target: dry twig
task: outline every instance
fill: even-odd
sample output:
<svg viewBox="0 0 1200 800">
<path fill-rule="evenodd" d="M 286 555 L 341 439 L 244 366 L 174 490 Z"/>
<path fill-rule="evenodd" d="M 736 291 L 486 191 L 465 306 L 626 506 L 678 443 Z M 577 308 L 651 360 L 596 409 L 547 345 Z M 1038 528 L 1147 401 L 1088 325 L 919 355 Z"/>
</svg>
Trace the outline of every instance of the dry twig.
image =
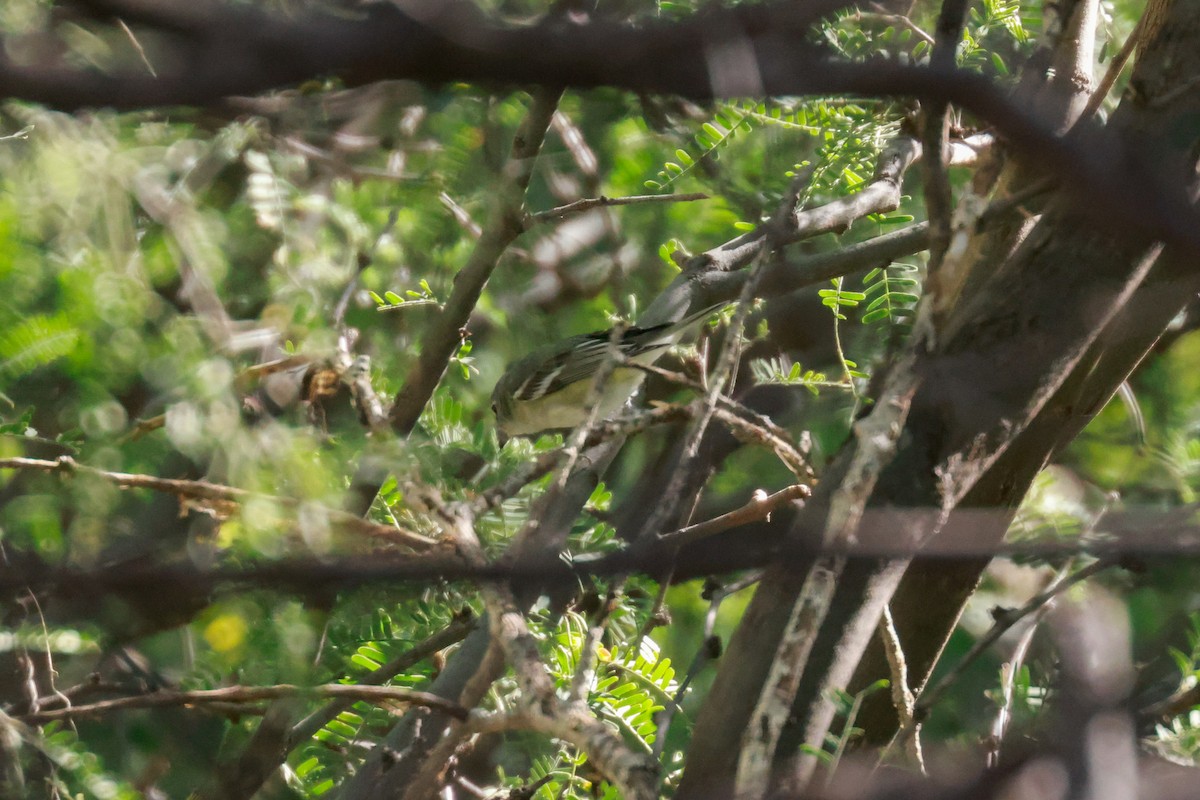
<svg viewBox="0 0 1200 800">
<path fill-rule="evenodd" d="M 336 684 L 327 684 L 308 687 L 282 684 L 269 686 L 235 686 L 216 689 L 187 691 L 164 690 L 32 713 L 17 718 L 28 724 L 39 725 L 55 720 L 96 716 L 119 710 L 187 706 L 249 704 L 289 697 L 333 698 L 369 702 L 383 706 L 394 704 L 417 705 L 435 709 L 459 719 L 467 718 L 468 709 L 432 694 L 400 687 Z"/>
<path fill-rule="evenodd" d="M 709 195 L 699 192 L 693 193 L 627 196 L 614 198 L 605 196 L 582 199 L 551 209 L 526 215 L 524 223 L 526 228 L 548 221 L 558 221 L 596 208 L 654 203 L 691 202 L 710 199 Z"/>
</svg>

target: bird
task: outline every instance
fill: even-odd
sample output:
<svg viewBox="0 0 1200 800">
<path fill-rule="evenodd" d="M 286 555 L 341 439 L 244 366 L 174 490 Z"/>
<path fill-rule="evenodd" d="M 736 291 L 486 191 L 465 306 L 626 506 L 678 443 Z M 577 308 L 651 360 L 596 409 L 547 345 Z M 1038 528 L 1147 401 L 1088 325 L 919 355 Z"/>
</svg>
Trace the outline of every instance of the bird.
<svg viewBox="0 0 1200 800">
<path fill-rule="evenodd" d="M 491 408 L 496 417 L 497 427 L 504 437 L 528 436 L 549 430 L 575 428 L 585 420 L 590 410 L 588 403 L 593 377 L 608 357 L 611 342 L 619 354 L 638 364 L 650 365 L 680 338 L 690 328 L 727 304 L 719 303 L 688 315 L 677 321 L 643 327 L 631 326 L 618 333 L 614 343 L 613 328 L 573 336 L 539 348 L 509 365 L 496 384 L 491 397 Z M 616 414 L 636 392 L 644 376 L 640 370 L 618 364 L 606 381 L 598 401 L 598 419 L 607 419 Z"/>
</svg>

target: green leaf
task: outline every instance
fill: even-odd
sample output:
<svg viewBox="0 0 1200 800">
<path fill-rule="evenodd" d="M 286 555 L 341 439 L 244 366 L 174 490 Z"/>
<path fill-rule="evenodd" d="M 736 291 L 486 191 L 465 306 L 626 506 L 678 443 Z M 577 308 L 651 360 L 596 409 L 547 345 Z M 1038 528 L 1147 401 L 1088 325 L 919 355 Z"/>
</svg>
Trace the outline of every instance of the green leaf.
<svg viewBox="0 0 1200 800">
<path fill-rule="evenodd" d="M 29 432 L 33 431 L 32 435 L 36 435 L 36 430 L 32 427 L 32 422 L 34 411 L 34 407 L 30 407 L 25 410 L 17 421 L 0 425 L 0 434 L 23 436 L 30 435 Z"/>
<path fill-rule="evenodd" d="M 805 744 L 800 747 L 801 752 L 803 752 L 814 757 L 823 764 L 827 766 L 831 764 L 834 756 L 833 753 L 829 752 L 808 744 Z"/>
<path fill-rule="evenodd" d="M 0 376 L 15 379 L 66 356 L 74 350 L 81 336 L 79 332 L 65 316 L 28 315 L 0 333 Z"/>
<path fill-rule="evenodd" d="M 675 260 L 671 256 L 680 249 L 680 242 L 676 239 L 669 239 L 660 246 L 658 252 L 660 258 L 666 263 L 672 266 L 676 266 Z"/>
<path fill-rule="evenodd" d="M 336 734 L 348 739 L 353 739 L 357 734 L 357 729 L 338 720 L 334 719 L 329 722 L 325 725 L 325 730 Z"/>
</svg>

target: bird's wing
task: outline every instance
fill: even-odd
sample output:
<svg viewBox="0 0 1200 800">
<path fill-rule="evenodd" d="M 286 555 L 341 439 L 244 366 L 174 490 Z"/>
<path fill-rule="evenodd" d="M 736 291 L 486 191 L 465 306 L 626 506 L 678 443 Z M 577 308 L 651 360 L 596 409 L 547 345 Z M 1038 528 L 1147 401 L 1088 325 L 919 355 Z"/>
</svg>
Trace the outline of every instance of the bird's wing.
<svg viewBox="0 0 1200 800">
<path fill-rule="evenodd" d="M 596 371 L 606 356 L 608 345 L 608 335 L 606 331 L 574 337 L 566 342 L 558 353 L 544 360 L 540 367 L 517 388 L 515 395 L 518 400 L 526 401 L 535 400 L 557 391 L 570 384 L 589 377 Z"/>
<path fill-rule="evenodd" d="M 515 393 L 517 399 L 523 401 L 536 400 L 578 381 L 590 378 L 607 356 L 612 331 L 597 331 L 574 337 L 564 342 L 559 352 L 545 359 L 537 371 L 518 386 Z M 642 328 L 634 326 L 626 329 L 617 343 L 618 350 L 626 357 L 633 358 L 669 347 L 683 330 L 714 312 L 725 304 L 720 304 L 699 311 L 679 321 Z"/>
</svg>

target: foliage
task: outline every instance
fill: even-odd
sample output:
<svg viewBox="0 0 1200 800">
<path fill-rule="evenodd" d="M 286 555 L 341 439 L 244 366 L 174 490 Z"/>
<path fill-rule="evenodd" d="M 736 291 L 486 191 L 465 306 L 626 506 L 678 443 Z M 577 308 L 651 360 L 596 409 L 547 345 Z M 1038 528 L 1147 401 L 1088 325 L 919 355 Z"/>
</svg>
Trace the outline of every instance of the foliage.
<svg viewBox="0 0 1200 800">
<path fill-rule="evenodd" d="M 864 325 L 882 321 L 899 322 L 910 322 L 914 312 L 914 307 L 920 296 L 911 291 L 919 286 L 918 280 L 911 275 L 919 270 L 915 265 L 897 263 L 887 267 L 873 269 L 862 278 L 865 288 L 863 300 L 868 301 L 861 318 Z"/>
<path fill-rule="evenodd" d="M 632 316 L 675 277 L 683 256 L 724 243 L 771 215 L 799 175 L 803 208 L 854 196 L 870 181 L 880 149 L 902 130 L 913 110 L 899 101 L 847 96 L 751 99 L 704 105 L 600 90 L 566 94 L 535 170 L 525 209 L 534 213 L 586 197 L 705 191 L 710 201 L 603 208 L 555 225 L 533 226 L 500 258 L 417 429 L 403 442 L 367 434 L 345 384 L 320 379 L 349 351 L 369 358 L 368 382 L 385 402 L 400 392 L 480 235 L 526 95 L 476 86 L 375 85 L 352 90 L 327 81 L 227 108 L 65 114 L 14 101 L 0 108 L 0 457 L 72 458 L 80 465 L 125 474 L 209 481 L 252 493 L 242 504 L 191 501 L 118 486 L 95 474 L 0 470 L 0 546 L 71 574 L 146 563 L 254 570 L 294 560 L 320 565 L 400 563 L 407 550 L 339 527 L 337 511 L 360 463 L 376 458 L 387 476 L 369 515 L 373 522 L 432 538 L 442 534 L 430 505 L 474 503 L 562 444 L 559 434 L 500 443 L 487 405 L 491 388 L 506 364 L 536 346 Z M 463 609 L 483 611 L 476 585 L 463 581 L 336 583 L 315 587 L 281 584 L 202 592 L 193 606 L 180 586 L 62 597 L 43 609 L 26 597 L 9 604 L 0 646 L 4 669 L 44 655 L 42 697 L 96 680 L 128 689 L 357 682 L 450 624 Z M 561 697 L 575 685 L 591 627 L 604 622 L 585 705 L 632 749 L 657 759 L 668 796 L 679 783 L 695 708 L 711 677 L 678 669 L 694 662 L 710 601 L 693 582 L 672 589 L 658 609 L 659 580 L 637 576 L 580 583 L 573 597 L 543 597 L 528 622 Z M 750 367 L 738 379 L 786 395 L 777 423 L 798 439 L 812 437 L 817 470 L 848 435 L 893 342 L 909 334 L 925 276 L 918 259 L 836 279 L 802 295 L 819 312 L 781 326 L 768 303 L 751 314 Z M 1147 410 L 1153 459 L 1142 459 L 1114 403 L 1040 480 L 1015 521 L 1010 541 L 1078 542 L 1122 496 L 1177 505 L 1193 502 L 1200 482 L 1195 334 L 1185 334 L 1132 378 Z M 46 725 L 20 742 L 22 766 L 44 796 L 124 798 L 155 791 L 179 797 L 203 784 L 254 735 L 258 714 L 128 711 L 129 727 L 115 737 L 104 721 Z M 491 791 L 535 787 L 538 799 L 617 797 L 584 752 L 557 738 L 506 733 L 485 766 L 470 775 Z M 295 797 L 326 797 L 355 772 L 396 721 L 396 709 L 357 701 L 291 750 L 282 776 Z M 561 559 L 578 564 L 621 550 L 633 491 L 660 466 L 654 431 L 632 441 L 570 528 Z M 958 55 L 963 67 L 1008 79 L 1032 46 L 1031 3 L 989 0 L 971 12 Z M 928 58 L 929 45 L 911 28 L 851 13 L 829 20 L 817 34 L 835 53 L 919 63 Z M 792 478 L 773 457 L 742 453 L 724 462 L 694 512 L 698 522 Z M 475 517 L 485 555 L 500 557 L 551 489 L 553 474 L 532 480 Z M 900 209 L 804 244 L 806 254 L 829 252 L 924 215 L 923 203 L 906 194 Z M 1151 743 L 1157 752 L 1196 762 L 1198 721 L 1193 711 L 1159 727 Z M 11 35 L 42 30 L 54 4 L 29 0 L 0 8 L 0 27 Z M 854 742 L 856 713 L 876 687 L 839 697 L 844 725 L 819 757 L 834 764 Z M 107 65 L 126 48 L 75 23 L 77 58 Z M 391 686 L 428 690 L 454 647 L 400 673 Z M 488 692 L 481 710 L 498 714 L 522 701 L 517 681 L 507 673 Z M 1156 589 L 1150 605 L 1174 623 L 1194 606 L 1195 594 Z M 631 3 L 662 18 L 691 14 L 698 3 Z M 1196 680 L 1199 634 L 1175 657 L 1185 680 Z M 1 698 L 13 714 L 28 712 L 24 689 L 9 681 Z M 1027 669 L 1019 675 L 1020 701 L 1032 709 L 1042 699 Z M 813 331 L 812 340 L 778 345 L 782 333 Z M 1127 30 L 1128 10 L 1113 9 L 1113 30 Z M 932 10 L 920 9 L 912 23 L 930 29 Z M 671 367 L 712 367 L 689 355 Z M 585 601 L 612 594 L 604 614 Z M 653 400 L 675 397 L 651 381 Z M 732 627 L 729 602 L 717 631 Z M 723 325 L 700 351 L 729 333 Z M 965 691 L 946 703 L 969 706 Z"/>
<path fill-rule="evenodd" d="M 776 383 L 784 385 L 796 385 L 805 386 L 815 397 L 819 392 L 820 387 L 843 387 L 845 385 L 828 381 L 825 374 L 811 370 L 804 370 L 798 362 L 788 363 L 782 359 L 767 359 L 752 362 L 751 366 L 757 381 L 761 384 L 767 384 Z"/>
<path fill-rule="evenodd" d="M 1152 750 L 1166 759 L 1190 766 L 1196 766 L 1200 761 L 1200 702 L 1174 716 L 1167 724 L 1160 723 L 1156 725 L 1149 743 Z M 1190 619 L 1191 628 L 1187 634 L 1187 649 L 1170 648 L 1170 655 L 1179 671 L 1180 683 L 1177 692 L 1186 692 L 1194 690 L 1200 680 L 1200 614 L 1193 613 Z"/>
</svg>

